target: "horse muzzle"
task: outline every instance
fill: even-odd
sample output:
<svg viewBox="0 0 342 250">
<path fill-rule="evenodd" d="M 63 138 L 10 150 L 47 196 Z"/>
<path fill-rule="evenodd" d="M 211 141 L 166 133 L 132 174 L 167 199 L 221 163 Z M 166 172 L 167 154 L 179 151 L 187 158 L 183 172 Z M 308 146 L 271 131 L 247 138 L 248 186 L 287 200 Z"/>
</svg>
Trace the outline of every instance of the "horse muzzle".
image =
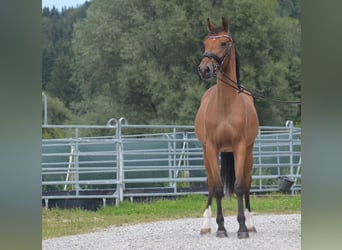
<svg viewBox="0 0 342 250">
<path fill-rule="evenodd" d="M 210 78 L 215 76 L 216 72 L 215 71 L 215 65 L 214 67 L 213 63 L 209 62 L 210 63 L 203 64 L 201 63 L 198 67 L 198 72 L 201 78 L 205 80 L 206 79 L 210 79 Z"/>
</svg>

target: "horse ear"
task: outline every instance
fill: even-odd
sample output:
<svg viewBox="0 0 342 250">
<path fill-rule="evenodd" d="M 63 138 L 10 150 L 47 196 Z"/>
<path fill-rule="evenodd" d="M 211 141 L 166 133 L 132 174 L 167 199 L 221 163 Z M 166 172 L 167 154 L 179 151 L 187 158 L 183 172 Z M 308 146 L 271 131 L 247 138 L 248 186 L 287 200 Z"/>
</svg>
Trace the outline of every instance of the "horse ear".
<svg viewBox="0 0 342 250">
<path fill-rule="evenodd" d="M 209 18 L 207 18 L 207 27 L 209 32 L 212 32 L 210 31 L 214 30 L 215 27 L 211 22 Z"/>
<path fill-rule="evenodd" d="M 223 29 L 227 32 L 228 32 L 229 28 L 228 22 L 226 18 L 224 17 L 222 17 L 222 23 Z"/>
</svg>

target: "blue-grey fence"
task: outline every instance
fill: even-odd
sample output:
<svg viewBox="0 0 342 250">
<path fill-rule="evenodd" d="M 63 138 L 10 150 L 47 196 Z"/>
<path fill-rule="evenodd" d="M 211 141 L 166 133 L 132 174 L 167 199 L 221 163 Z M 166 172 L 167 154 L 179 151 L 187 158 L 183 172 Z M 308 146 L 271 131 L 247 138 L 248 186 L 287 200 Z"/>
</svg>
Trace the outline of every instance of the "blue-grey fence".
<svg viewBox="0 0 342 250">
<path fill-rule="evenodd" d="M 161 196 L 183 195 L 190 193 L 206 193 L 206 176 L 202 156 L 202 148 L 194 133 L 194 126 L 166 125 L 128 125 L 124 117 L 117 120 L 113 118 L 105 125 L 88 126 L 84 125 L 43 125 L 43 132 L 48 129 L 51 134 L 62 134 L 65 138 L 42 139 L 42 180 L 43 198 L 47 207 L 49 199 L 94 198 L 102 198 L 104 206 L 108 198 L 116 199 L 116 205 L 126 197 Z M 284 176 L 291 178 L 295 182 L 289 193 L 294 194 L 301 190 L 300 158 L 301 136 L 301 128 L 295 128 L 290 121 L 286 127 L 271 127 L 261 126 L 254 147 L 254 166 L 252 175 L 253 179 L 251 192 L 259 193 L 275 191 L 279 191 L 279 177 Z"/>
</svg>

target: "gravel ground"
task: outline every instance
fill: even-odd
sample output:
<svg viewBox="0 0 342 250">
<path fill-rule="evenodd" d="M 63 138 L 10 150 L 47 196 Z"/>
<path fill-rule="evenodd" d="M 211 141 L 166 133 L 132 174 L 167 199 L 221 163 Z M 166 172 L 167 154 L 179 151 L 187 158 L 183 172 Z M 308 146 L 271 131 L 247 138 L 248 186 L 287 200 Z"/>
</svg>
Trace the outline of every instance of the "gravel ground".
<svg viewBox="0 0 342 250">
<path fill-rule="evenodd" d="M 215 249 L 246 250 L 250 249 L 267 250 L 297 250 L 301 248 L 301 214 L 290 214 L 288 215 L 255 215 L 253 218 L 258 233 L 250 233 L 249 239 L 237 239 L 238 223 L 235 216 L 225 218 L 225 226 L 228 232 L 228 238 L 216 238 L 215 234 L 217 227 L 214 217 L 212 220 L 211 227 L 212 234 L 208 235 L 200 235 L 199 232 L 202 222 L 202 218 L 190 219 L 184 219 L 140 224 L 129 226 L 110 227 L 102 231 L 93 233 L 70 236 L 44 240 L 42 243 L 43 250 L 58 250 L 63 249 L 70 250 L 83 249 L 99 250 L 116 249 L 156 249 L 161 250 L 172 249 Z"/>
</svg>

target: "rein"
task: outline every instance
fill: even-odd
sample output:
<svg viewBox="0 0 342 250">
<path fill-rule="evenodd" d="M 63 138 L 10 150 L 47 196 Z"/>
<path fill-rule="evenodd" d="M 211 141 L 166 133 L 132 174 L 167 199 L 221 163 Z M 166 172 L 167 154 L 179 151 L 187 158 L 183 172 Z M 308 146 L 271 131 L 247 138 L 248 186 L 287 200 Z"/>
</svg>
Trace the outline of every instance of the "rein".
<svg viewBox="0 0 342 250">
<path fill-rule="evenodd" d="M 240 81 L 239 82 L 235 81 L 226 73 L 222 70 L 222 66 L 227 56 L 231 54 L 231 48 L 233 41 L 232 35 L 230 32 L 229 35 L 225 35 L 209 36 L 207 37 L 214 40 L 218 38 L 228 38 L 229 42 L 228 47 L 222 57 L 220 57 L 214 53 L 212 52 L 204 52 L 202 55 L 202 59 L 203 57 L 207 57 L 210 59 L 214 59 L 218 64 L 214 64 L 215 70 L 215 71 L 219 70 L 219 71 L 224 77 L 230 81 L 230 82 L 226 81 L 226 80 L 219 77 L 217 78 L 220 80 L 225 84 L 237 90 L 239 92 L 237 93 L 242 93 L 251 96 L 255 98 L 268 100 L 271 101 L 280 103 L 295 104 L 301 104 L 301 101 L 287 101 L 276 99 L 266 96 L 262 94 L 256 93 L 247 88 L 242 85 Z"/>
<path fill-rule="evenodd" d="M 237 90 L 239 92 L 237 93 L 242 93 L 250 96 L 255 98 L 268 100 L 271 101 L 280 103 L 295 104 L 301 104 L 301 101 L 287 101 L 276 99 L 266 96 L 262 94 L 256 93 L 245 87 L 239 83 L 230 78 L 229 75 L 222 71 L 221 67 L 219 70 L 222 75 L 231 82 L 224 81 L 226 80 L 218 77 L 218 79 L 222 81 L 225 84 Z M 231 84 L 234 83 L 235 85 Z"/>
</svg>

